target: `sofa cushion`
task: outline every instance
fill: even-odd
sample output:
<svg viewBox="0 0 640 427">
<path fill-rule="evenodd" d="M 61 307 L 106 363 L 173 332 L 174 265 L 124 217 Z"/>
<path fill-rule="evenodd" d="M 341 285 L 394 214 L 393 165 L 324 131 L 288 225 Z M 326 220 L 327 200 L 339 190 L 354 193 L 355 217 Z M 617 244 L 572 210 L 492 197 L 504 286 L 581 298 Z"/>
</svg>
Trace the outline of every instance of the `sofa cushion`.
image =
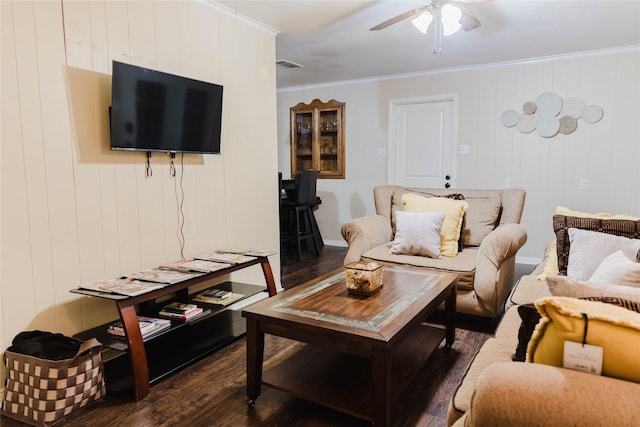
<svg viewBox="0 0 640 427">
<path fill-rule="evenodd" d="M 549 292 L 554 296 L 563 296 L 576 298 L 591 297 L 597 297 L 606 296 L 626 299 L 640 303 L 640 288 L 621 285 L 610 284 L 595 282 L 581 281 L 569 278 L 565 276 L 549 276 L 546 280 Z"/>
<path fill-rule="evenodd" d="M 529 275 L 523 276 L 515 285 L 508 300 L 508 308 L 514 305 L 519 305 L 528 303 L 532 303 L 536 300 L 551 295 L 546 282 L 537 280 L 537 273 L 541 271 L 541 267 L 540 265 Z"/>
<path fill-rule="evenodd" d="M 460 200 L 456 200 L 444 197 L 425 197 L 411 193 L 406 193 L 402 195 L 403 211 L 410 212 L 444 212 L 446 215 L 440 231 L 441 241 L 441 254 L 444 256 L 455 257 L 458 253 L 458 244 L 464 215 L 468 205 L 467 201 Z"/>
<path fill-rule="evenodd" d="M 596 269 L 604 259 L 618 250 L 624 248 L 629 255 L 634 254 L 640 249 L 640 240 L 623 237 L 610 234 L 574 228 L 568 230 L 570 246 L 567 270 L 567 276 L 580 280 L 588 280 Z M 614 280 L 607 283 L 619 283 Z"/>
<path fill-rule="evenodd" d="M 610 219 L 576 217 L 555 214 L 553 218 L 553 228 L 556 235 L 559 275 L 567 275 L 570 252 L 570 242 L 568 230 L 571 228 L 575 228 L 620 236 L 632 239 L 640 239 L 640 220 Z"/>
<path fill-rule="evenodd" d="M 563 367 L 564 341 L 588 344 L 603 348 L 602 365 L 602 375 L 636 382 L 640 382 L 640 322 L 640 314 L 614 305 L 563 297 L 548 297 L 534 303 L 543 316 L 530 341 L 527 353 L 527 362 Z"/>
<path fill-rule="evenodd" d="M 487 235 L 496 228 L 499 221 L 502 208 L 501 199 L 498 197 L 484 197 L 478 196 L 472 197 L 468 196 L 464 199 L 469 203 L 465 215 L 464 229 L 462 234 L 464 247 L 475 246 L 479 246 Z"/>
<path fill-rule="evenodd" d="M 605 258 L 595 270 L 589 279 L 589 282 L 594 282 L 611 283 L 620 285 L 640 287 L 640 262 L 636 262 L 635 256 L 633 260 L 628 257 L 623 250 L 619 250 Z M 638 241 L 639 245 L 640 247 L 640 241 Z"/>
<path fill-rule="evenodd" d="M 445 217 L 445 213 L 428 213 L 408 212 L 396 211 L 397 228 L 396 233 L 389 252 L 393 254 L 419 255 L 434 258 L 440 258 L 440 231 Z"/>
<path fill-rule="evenodd" d="M 468 290 L 473 290 L 473 284 L 475 275 L 476 261 L 479 248 L 469 248 L 458 254 L 455 258 L 449 257 L 443 257 L 436 259 L 420 256 L 389 254 L 390 242 L 376 247 L 362 254 L 362 259 L 386 263 L 400 264 L 421 267 L 431 268 L 443 271 L 457 273 L 459 277 L 457 285 L 457 289 Z"/>
</svg>

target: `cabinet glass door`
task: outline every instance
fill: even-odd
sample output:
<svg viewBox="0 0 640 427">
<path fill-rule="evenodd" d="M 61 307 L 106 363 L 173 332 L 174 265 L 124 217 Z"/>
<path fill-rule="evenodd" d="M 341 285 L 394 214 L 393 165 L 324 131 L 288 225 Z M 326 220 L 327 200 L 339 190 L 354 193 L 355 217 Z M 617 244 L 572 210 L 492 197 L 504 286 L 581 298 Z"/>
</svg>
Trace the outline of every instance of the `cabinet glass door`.
<svg viewBox="0 0 640 427">
<path fill-rule="evenodd" d="M 300 170 L 308 170 L 313 169 L 313 153 L 314 149 L 313 144 L 313 135 L 314 131 L 313 126 L 313 117 L 312 112 L 296 113 L 295 120 L 296 129 L 294 145 L 296 160 L 296 170 L 291 170 L 294 173 Z"/>
<path fill-rule="evenodd" d="M 339 172 L 338 163 L 338 153 L 339 143 L 338 130 L 339 126 L 338 121 L 338 114 L 337 110 L 327 110 L 325 111 L 320 111 L 319 128 L 319 148 L 320 152 L 319 173 L 328 173 L 335 174 Z"/>
</svg>

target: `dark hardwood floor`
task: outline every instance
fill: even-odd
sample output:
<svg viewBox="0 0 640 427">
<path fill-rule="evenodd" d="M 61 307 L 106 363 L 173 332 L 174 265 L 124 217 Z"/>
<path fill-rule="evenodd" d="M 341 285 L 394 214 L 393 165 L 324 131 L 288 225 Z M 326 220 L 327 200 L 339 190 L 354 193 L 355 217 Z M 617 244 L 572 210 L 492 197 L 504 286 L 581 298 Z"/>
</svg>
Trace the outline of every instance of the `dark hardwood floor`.
<svg viewBox="0 0 640 427">
<path fill-rule="evenodd" d="M 241 338 L 224 348 L 151 387 L 151 395 L 139 402 L 109 396 L 69 417 L 63 425 L 70 426 L 247 426 L 297 426 L 301 427 L 330 426 L 367 426 L 367 422 L 296 398 L 264 386 L 253 410 L 247 407 L 246 400 L 246 376 L 245 339 Z M 463 319 L 456 332 L 456 340 L 450 352 L 440 348 L 435 351 L 393 408 L 393 426 L 445 426 L 448 403 L 472 358 L 492 332 L 493 324 L 484 324 L 476 319 Z M 325 246 L 319 259 L 307 252 L 299 264 L 290 259 L 282 270 L 282 283 L 284 288 L 290 288 L 341 266 L 346 248 Z M 265 342 L 265 368 L 296 350 L 298 343 L 281 338 L 267 335 Z M 24 425 L 3 417 L 0 425 L 8 427 Z"/>
</svg>

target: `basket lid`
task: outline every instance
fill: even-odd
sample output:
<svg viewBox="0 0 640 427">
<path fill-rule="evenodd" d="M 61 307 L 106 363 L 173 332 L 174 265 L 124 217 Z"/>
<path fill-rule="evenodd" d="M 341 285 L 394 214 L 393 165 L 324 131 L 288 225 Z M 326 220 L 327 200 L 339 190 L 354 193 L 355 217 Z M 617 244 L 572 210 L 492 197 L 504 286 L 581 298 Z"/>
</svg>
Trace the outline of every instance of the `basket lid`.
<svg viewBox="0 0 640 427">
<path fill-rule="evenodd" d="M 375 262 L 373 262 L 355 261 L 347 265 L 346 268 L 351 269 L 363 270 L 368 271 L 372 271 L 376 270 L 381 267 L 383 266 Z"/>
</svg>

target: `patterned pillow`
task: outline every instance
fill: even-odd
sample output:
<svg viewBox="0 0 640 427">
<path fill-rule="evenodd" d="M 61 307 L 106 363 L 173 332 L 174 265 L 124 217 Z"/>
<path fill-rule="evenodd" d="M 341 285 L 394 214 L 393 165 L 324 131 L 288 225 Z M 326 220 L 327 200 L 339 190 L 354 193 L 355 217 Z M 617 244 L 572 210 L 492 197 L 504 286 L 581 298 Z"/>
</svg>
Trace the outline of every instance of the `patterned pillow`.
<svg viewBox="0 0 640 427">
<path fill-rule="evenodd" d="M 632 239 L 640 239 L 640 220 L 608 219 L 575 217 L 555 214 L 553 217 L 553 228 L 556 235 L 556 245 L 558 260 L 559 275 L 567 275 L 567 269 L 569 260 L 570 244 L 569 234 L 568 232 L 569 228 L 575 228 L 626 237 Z"/>
</svg>

